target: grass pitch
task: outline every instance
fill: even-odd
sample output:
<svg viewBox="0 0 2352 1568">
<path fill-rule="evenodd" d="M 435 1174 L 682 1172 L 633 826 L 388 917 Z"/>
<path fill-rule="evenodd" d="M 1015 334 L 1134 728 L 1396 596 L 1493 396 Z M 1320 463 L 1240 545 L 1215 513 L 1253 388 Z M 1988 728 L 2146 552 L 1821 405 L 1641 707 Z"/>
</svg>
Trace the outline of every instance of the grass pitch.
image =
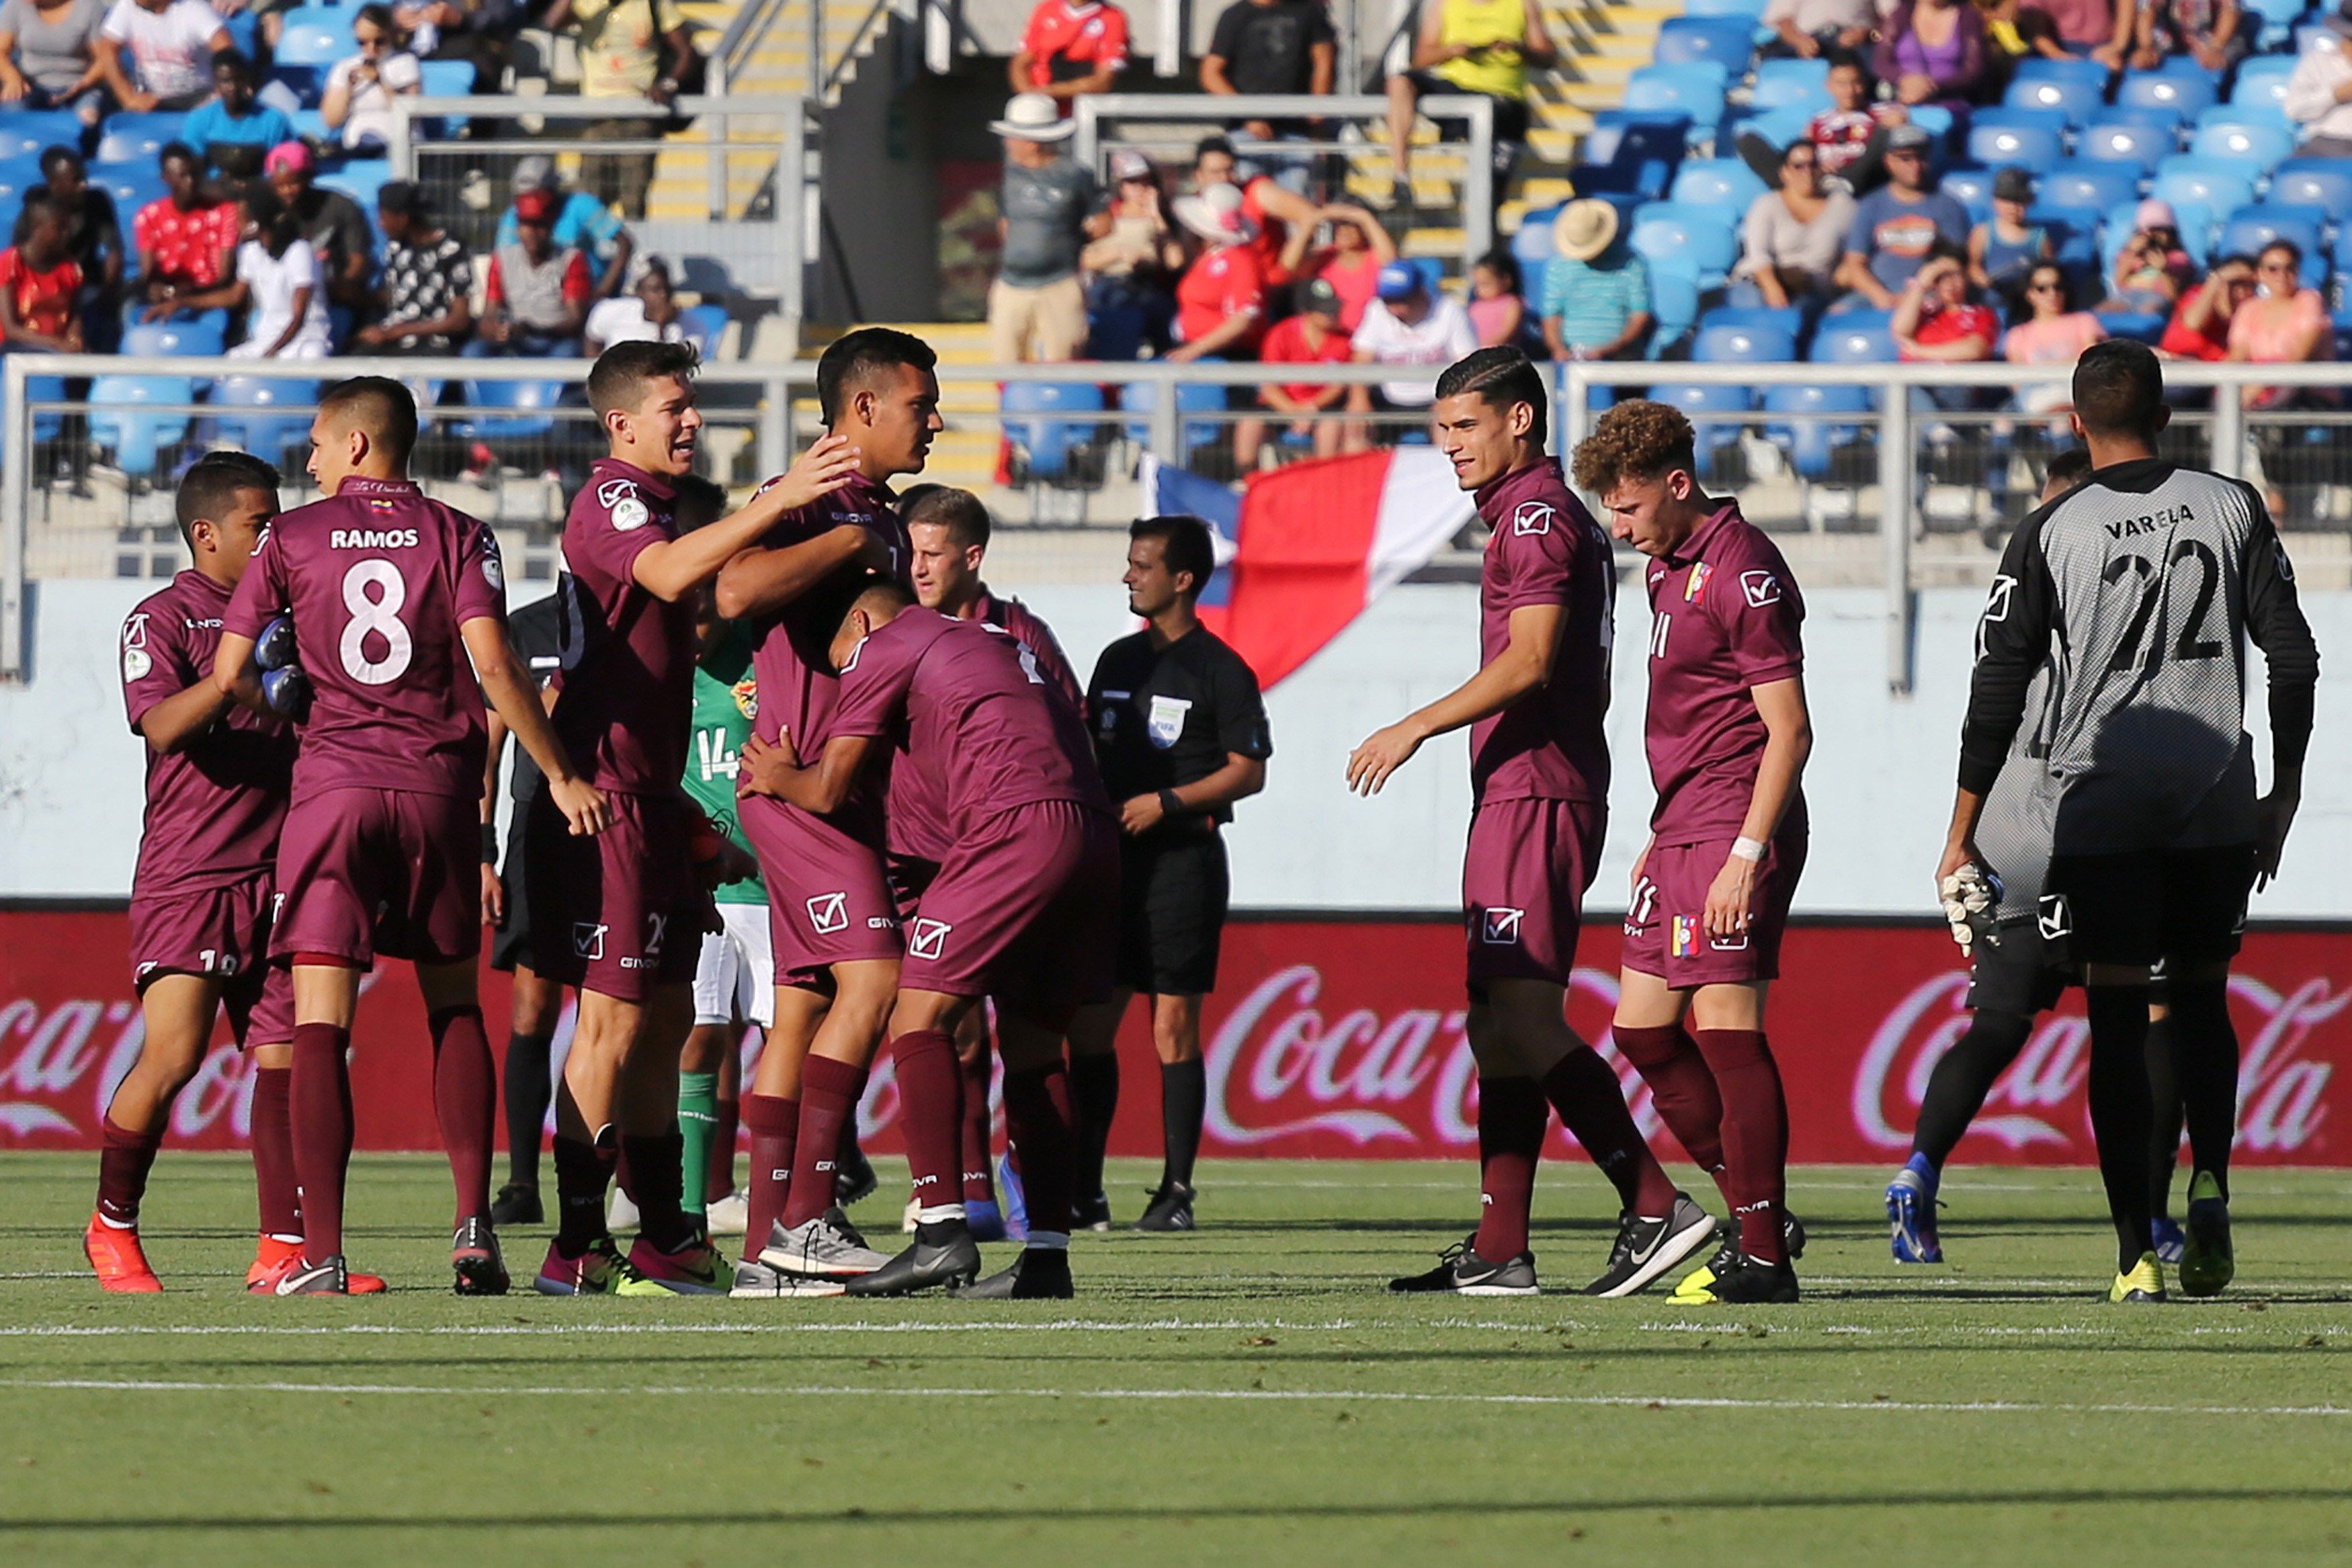
<svg viewBox="0 0 2352 1568">
<path fill-rule="evenodd" d="M 166 1155 L 145 1218 L 166 1296 L 104 1299 L 82 1274 L 77 1235 L 89 1207 L 93 1157 L 0 1155 L 11 1210 L 0 1239 L 0 1563 L 623 1563 L 864 1562 L 1349 1564 L 1398 1563 L 2235 1563 L 2352 1561 L 2352 1253 L 2344 1174 L 2246 1171 L 2236 1185 L 2241 1279 L 2220 1301 L 2126 1310 L 2104 1305 L 2107 1234 L 2090 1173 L 1964 1170 L 1946 1186 L 1948 1268 L 1897 1270 L 1886 1252 L 1875 1168 L 1800 1171 L 1791 1198 L 1812 1229 L 1801 1306 L 1734 1311 L 1567 1295 L 1601 1263 L 1614 1221 L 1602 1183 L 1588 1169 L 1548 1166 L 1535 1248 L 1549 1293 L 1536 1301 L 1402 1300 L 1380 1288 L 1459 1236 L 1476 1202 L 1467 1165 L 1212 1163 L 1195 1237 L 1083 1239 L 1076 1303 L 455 1300 L 440 1251 L 448 1188 L 436 1159 L 362 1158 L 352 1179 L 353 1260 L 393 1280 L 389 1296 L 343 1301 L 251 1300 L 238 1290 L 251 1247 L 250 1169 L 242 1158 Z M 874 1231 L 894 1229 L 896 1171 L 857 1216 Z M 535 1270 L 544 1232 L 509 1238 L 519 1281 Z M 1114 1206 L 1131 1221 L 1144 1169 L 1115 1171 Z"/>
</svg>

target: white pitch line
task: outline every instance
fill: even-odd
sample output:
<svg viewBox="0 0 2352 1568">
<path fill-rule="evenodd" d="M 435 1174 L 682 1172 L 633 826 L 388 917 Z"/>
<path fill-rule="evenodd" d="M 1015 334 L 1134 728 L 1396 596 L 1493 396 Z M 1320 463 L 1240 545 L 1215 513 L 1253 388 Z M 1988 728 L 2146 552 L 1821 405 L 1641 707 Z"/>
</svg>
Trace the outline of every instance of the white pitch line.
<svg viewBox="0 0 2352 1568">
<path fill-rule="evenodd" d="M 759 1398 L 813 1397 L 1137 1401 L 1150 1402 L 1381 1403 L 1553 1407 L 1617 1407 L 1789 1412 L 1894 1412 L 1928 1414 L 2042 1414 L 2149 1416 L 2352 1416 L 2352 1406 L 2204 1406 L 2014 1401 L 1788 1400 L 1649 1396 L 1478 1395 L 1396 1391 L 1217 1389 L 908 1387 L 804 1385 L 730 1390 Z M 650 1385 L 626 1388 L 518 1385 L 447 1385 L 173 1380 L 0 1379 L 0 1388 L 77 1392 L 382 1395 L 463 1397 L 555 1396 L 604 1397 L 640 1396 L 709 1396 L 709 1385 Z"/>
</svg>

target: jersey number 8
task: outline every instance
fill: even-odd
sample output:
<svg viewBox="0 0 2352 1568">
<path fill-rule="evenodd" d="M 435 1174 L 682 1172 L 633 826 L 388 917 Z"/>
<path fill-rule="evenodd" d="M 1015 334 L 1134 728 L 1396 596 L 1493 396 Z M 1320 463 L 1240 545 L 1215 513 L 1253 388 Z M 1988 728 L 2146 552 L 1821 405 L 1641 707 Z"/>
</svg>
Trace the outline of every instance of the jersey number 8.
<svg viewBox="0 0 2352 1568">
<path fill-rule="evenodd" d="M 373 558 L 353 563 L 341 584 L 343 601 L 352 619 L 345 625 L 338 648 L 343 670 L 354 680 L 365 685 L 382 685 L 395 681 L 407 670 L 414 657 L 414 643 L 409 628 L 398 618 L 405 601 L 405 582 L 396 566 L 386 559 Z M 383 659 L 372 659 L 365 650 L 370 632 L 382 639 L 388 650 Z M 372 598 L 366 591 L 371 584 L 380 591 Z"/>
</svg>

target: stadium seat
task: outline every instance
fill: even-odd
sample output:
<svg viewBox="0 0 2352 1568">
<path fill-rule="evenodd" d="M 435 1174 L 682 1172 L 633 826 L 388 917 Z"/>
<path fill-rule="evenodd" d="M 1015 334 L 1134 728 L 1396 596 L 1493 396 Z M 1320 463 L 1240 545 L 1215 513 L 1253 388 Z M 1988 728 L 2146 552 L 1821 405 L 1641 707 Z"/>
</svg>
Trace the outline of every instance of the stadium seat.
<svg viewBox="0 0 2352 1568">
<path fill-rule="evenodd" d="M 44 181 L 37 155 L 13 157 L 0 162 L 0 211 L 15 212 L 21 206 L 25 192 Z"/>
<path fill-rule="evenodd" d="M 683 309 L 680 315 L 680 324 L 687 340 L 694 345 L 702 362 L 710 363 L 719 356 L 730 318 L 725 308 L 717 304 L 703 304 Z"/>
<path fill-rule="evenodd" d="M 214 357 L 222 354 L 226 325 L 226 310 L 215 309 L 190 316 L 187 319 L 152 323 L 136 321 L 125 328 L 121 352 L 127 357 Z"/>
<path fill-rule="evenodd" d="M 1683 14 L 1691 17 L 1743 19 L 1753 25 L 1759 23 L 1766 7 L 1766 0 L 1689 0 Z"/>
<path fill-rule="evenodd" d="M 2050 110 L 2063 114 L 2069 123 L 2084 123 L 2104 105 L 2105 80 L 2093 81 L 2081 78 L 2032 78 L 2021 75 L 2012 80 L 2003 95 L 2003 106 L 2008 109 Z"/>
<path fill-rule="evenodd" d="M 1634 70 L 1627 80 L 1622 107 L 1629 110 L 1675 111 L 1689 115 L 1694 127 L 1712 127 L 1720 120 L 1725 105 L 1727 74 L 1722 65 L 1708 63 L 1652 65 Z"/>
<path fill-rule="evenodd" d="M 2294 243 L 2301 252 L 2301 278 L 2305 287 L 2318 287 L 2326 279 L 2329 263 L 2322 244 L 2327 214 L 2312 208 L 2266 203 L 2238 209 L 2224 221 L 2219 241 L 2221 254 L 2257 255 L 2263 246 L 2280 238 Z"/>
<path fill-rule="evenodd" d="M 1969 131 L 1968 152 L 1970 161 L 1991 168 L 2011 163 L 2043 168 L 2058 162 L 2064 153 L 2065 114 L 2056 110 L 2004 108 L 1986 110 L 1976 117 Z"/>
<path fill-rule="evenodd" d="M 1652 313 L 1654 324 L 1645 357 L 1655 361 L 1689 335 L 1698 319 L 1702 290 L 1700 278 L 1695 264 L 1686 256 L 1672 256 L 1651 263 Z M 1607 406 L 1606 402 L 1596 399 L 1596 406 Z"/>
<path fill-rule="evenodd" d="M 1784 149 L 1805 135 L 1814 115 L 1822 110 L 1811 105 L 1800 103 L 1786 105 L 1757 113 L 1734 117 L 1729 127 L 1731 136 L 1719 138 L 1718 146 L 1735 145 L 1739 133 L 1754 133 L 1776 150 Z"/>
<path fill-rule="evenodd" d="M 289 116 L 298 137 L 320 144 L 328 144 L 335 141 L 337 133 L 326 125 L 321 110 L 312 108 L 301 108 L 289 111 Z"/>
<path fill-rule="evenodd" d="M 1668 19 L 1659 27 L 1652 63 L 1665 66 L 1713 63 L 1724 68 L 1727 82 L 1745 78 L 1753 53 L 1755 28 L 1754 21 L 1733 17 L 1696 17 L 1685 16 Z"/>
<path fill-rule="evenodd" d="M 1812 59 L 1786 58 L 1760 61 L 1756 68 L 1751 90 L 1751 106 L 1759 110 L 1801 105 L 1827 107 L 1827 60 L 1820 57 Z"/>
<path fill-rule="evenodd" d="M 1859 423 L 1836 423 L 1816 416 L 1765 424 L 1764 436 L 1787 451 L 1792 469 L 1806 480 L 1818 482 L 1830 476 L 1834 452 L 1859 440 L 1864 427 Z M 1772 384 L 1765 388 L 1762 407 L 1766 413 L 1794 416 L 1864 415 L 1872 406 L 1868 389 L 1849 385 L 1803 385 Z"/>
<path fill-rule="evenodd" d="M 2253 58 L 2284 58 L 2291 69 L 2293 56 L 2278 57 L 2268 53 L 2286 47 L 2294 37 L 2294 26 L 2307 9 L 2306 0 L 2249 0 L 2242 9 L 2247 17 L 2240 23 L 2242 31 L 2259 27 L 2253 47 L 2266 52 Z M 2239 81 L 2243 82 L 2245 71 L 2254 59 L 2241 62 Z"/>
<path fill-rule="evenodd" d="M 429 59 L 420 62 L 421 95 L 428 97 L 465 97 L 472 94 L 476 68 L 469 59 Z"/>
<path fill-rule="evenodd" d="M 2132 199 L 2138 192 L 2138 175 L 2125 164 L 2078 159 L 2061 163 L 2040 173 L 2036 193 L 2044 206 L 2103 213 L 2114 204 Z"/>
<path fill-rule="evenodd" d="M 1939 152 L 1946 147 L 1954 125 L 1953 112 L 1942 105 L 1928 103 L 1911 106 L 1908 112 L 1911 123 L 1928 132 L 1934 142 L 1931 152 Z"/>
<path fill-rule="evenodd" d="M 2352 166 L 2346 160 L 2330 158 L 2294 158 L 2273 170 L 2265 200 L 2270 204 L 2316 208 L 2333 216 L 2338 224 L 2352 222 Z"/>
<path fill-rule="evenodd" d="M 2182 248 L 2201 268 L 2212 254 L 2213 222 L 2211 209 L 2196 202 L 2171 201 Z M 2127 201 L 2109 209 L 2100 235 L 2100 263 L 2103 277 L 2111 277 L 2124 245 L 2136 230 L 2137 201 Z"/>
<path fill-rule="evenodd" d="M 1987 221 L 1991 214 L 1991 188 L 1994 172 L 1990 169 L 1969 167 L 1945 171 L 1938 182 L 1938 190 L 1959 203 L 1968 213 L 1972 223 Z"/>
<path fill-rule="evenodd" d="M 89 431 L 92 442 L 127 474 L 144 476 L 154 473 L 162 447 L 184 440 L 192 416 L 183 413 L 136 413 L 143 405 L 191 404 L 195 399 L 195 384 L 193 377 L 110 375 L 95 378 L 89 392 Z"/>
<path fill-rule="evenodd" d="M 174 112 L 116 114 L 107 120 L 97 149 L 96 162 L 101 165 L 146 165 L 152 168 L 163 146 L 180 139 L 187 115 Z"/>
<path fill-rule="evenodd" d="M 1692 359 L 1698 362 L 1789 363 L 1796 360 L 1797 332 L 1785 327 L 1702 321 L 1693 343 Z"/>
<path fill-rule="evenodd" d="M 211 415 L 208 421 L 215 442 L 232 445 L 273 464 L 284 464 L 295 447 L 307 445 L 310 423 L 309 412 Z M 215 381 L 208 402 L 210 407 L 257 410 L 289 408 L 305 410 L 318 400 L 318 382 L 232 375 Z"/>
<path fill-rule="evenodd" d="M 319 104 L 328 68 L 319 64 L 292 64 L 280 61 L 272 68 L 268 76 L 268 82 L 281 85 L 289 90 L 297 100 L 297 107 L 310 107 Z"/>
<path fill-rule="evenodd" d="M 2249 57 L 2241 63 L 2228 101 L 2232 106 L 2283 112 L 2286 84 L 2294 66 L 2294 57 L 2264 55 Z"/>
<path fill-rule="evenodd" d="M 2231 212 L 2251 203 L 2263 172 L 2249 160 L 2180 154 L 2164 160 L 2158 167 L 2149 194 L 2177 205 L 2189 202 L 2212 212 Z"/>
<path fill-rule="evenodd" d="M 2267 170 L 2293 155 L 2294 137 L 2283 120 L 2273 120 L 2262 111 L 2241 109 L 2235 106 L 2221 106 L 2201 116 L 2190 142 L 2189 151 L 2196 154 L 2252 160 Z"/>
<path fill-rule="evenodd" d="M 2214 104 L 2219 98 L 2215 75 L 2197 66 L 2191 57 L 2179 57 L 2156 70 L 2126 72 L 2117 88 L 2116 100 L 2118 106 L 2175 110 L 2184 119 L 2190 119 Z M 2186 70 L 2173 68 L 2181 63 L 2191 68 Z"/>
<path fill-rule="evenodd" d="M 93 166 L 89 172 L 91 184 L 107 192 L 115 205 L 118 222 L 127 237 L 137 212 L 146 204 L 169 194 L 160 171 L 151 165 L 122 164 Z M 136 256 L 126 256 L 127 264 L 135 268 Z"/>
<path fill-rule="evenodd" d="M 1581 141 L 1578 152 L 1580 165 L 1610 165 L 1632 160 L 1655 159 L 1676 164 L 1684 154 L 1694 118 L 1690 110 L 1678 109 L 1643 110 L 1629 109 L 1604 110 L 1593 115 L 1593 125 Z M 1587 188 L 1580 184 L 1574 188 L 1583 193 Z"/>
<path fill-rule="evenodd" d="M 304 5 L 285 12 L 282 18 L 282 30 L 275 50 L 276 64 L 326 67 L 356 52 L 350 15 L 330 6 Z"/>
<path fill-rule="evenodd" d="M 1777 308 L 1761 305 L 1725 305 L 1707 309 L 1699 319 L 1701 328 L 1743 328 L 1763 332 L 1783 334 L 1792 341 L 1801 339 L 1805 329 L 1805 310 L 1797 305 Z"/>
<path fill-rule="evenodd" d="M 2078 156 L 2083 160 L 2116 163 L 2134 168 L 2142 175 L 2154 170 L 2162 160 L 2177 152 L 2179 143 L 2174 131 L 2134 111 L 2104 115 L 2084 128 L 2078 141 Z"/>
<path fill-rule="evenodd" d="M 1738 219 L 1716 209 L 1668 202 L 1644 204 L 1634 210 L 1630 246 L 1654 267 L 1666 256 L 1685 257 L 1695 270 L 1701 289 L 1720 287 L 1739 253 Z"/>
<path fill-rule="evenodd" d="M 2053 59 L 2030 53 L 2016 63 L 2011 75 L 2012 81 L 2054 81 L 2084 86 L 2103 93 L 2107 83 L 2108 72 L 2103 65 L 2086 58 Z"/>
<path fill-rule="evenodd" d="M 1716 209 L 1729 215 L 1733 223 L 1742 222 L 1755 198 L 1767 193 L 1767 185 L 1745 162 L 1734 157 L 1685 162 L 1676 175 L 1669 195 L 1674 203 Z"/>
<path fill-rule="evenodd" d="M 85 130 L 77 115 L 68 110 L 13 110 L 0 114 L 0 160 L 37 156 L 48 147 L 58 145 L 79 150 Z"/>
<path fill-rule="evenodd" d="M 1824 317 L 1816 333 L 1810 358 L 1814 363 L 1892 363 L 1898 358 L 1888 324 L 1890 313 L 1870 309 L 1859 309 Z"/>
<path fill-rule="evenodd" d="M 1735 444 L 1747 424 L 1745 419 L 1711 418 L 1707 415 L 1746 414 L 1755 408 L 1755 390 L 1743 385 L 1703 384 L 1670 384 L 1653 387 L 1651 396 L 1679 410 L 1691 419 L 1696 444 L 1703 455 L 1711 450 Z"/>
<path fill-rule="evenodd" d="M 2162 337 L 2168 324 L 2168 317 L 2157 313 L 2108 313 L 2100 315 L 2099 321 L 2112 338 L 2129 338 L 2154 347 Z"/>
<path fill-rule="evenodd" d="M 1122 389 L 1121 410 L 1130 416 L 1124 424 L 1126 438 L 1139 448 L 1151 444 L 1151 414 L 1157 408 L 1158 386 L 1153 382 L 1138 381 Z M 1179 414 L 1220 413 L 1228 407 L 1225 389 L 1202 383 L 1177 383 L 1176 405 Z M 1221 423 L 1212 419 L 1186 419 L 1180 428 L 1181 451 L 1185 459 L 1217 442 Z M 1098 390 L 1088 385 L 1055 389 L 1051 383 L 1031 383 L 1022 397 L 1040 397 L 1066 392 L 1075 401 L 1037 406 L 1084 409 L 1083 396 L 1091 390 L 1097 392 L 1097 407 L 1100 407 Z M 1013 396 L 1017 383 L 1007 383 L 1004 407 L 1009 411 L 1018 407 Z M 1070 444 L 1072 425 L 1064 423 L 1062 442 Z M 1019 435 L 1008 429 L 1017 443 Z"/>
<path fill-rule="evenodd" d="M 481 416 L 455 423 L 453 429 L 460 438 L 485 441 L 523 441 L 548 436 L 555 428 L 554 415 L 538 411 L 554 409 L 562 402 L 567 383 L 556 381 L 471 380 L 465 383 L 467 403 Z M 512 410 L 510 414 L 480 414 L 480 411 Z"/>
</svg>

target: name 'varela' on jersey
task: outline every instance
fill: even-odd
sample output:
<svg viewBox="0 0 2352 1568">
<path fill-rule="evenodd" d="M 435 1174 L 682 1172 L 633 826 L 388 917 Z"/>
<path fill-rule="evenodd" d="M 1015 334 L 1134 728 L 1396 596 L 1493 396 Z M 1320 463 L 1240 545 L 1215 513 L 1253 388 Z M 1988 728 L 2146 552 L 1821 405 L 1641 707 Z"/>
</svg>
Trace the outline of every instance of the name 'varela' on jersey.
<svg viewBox="0 0 2352 1568">
<path fill-rule="evenodd" d="M 2011 539 L 1980 624 L 1979 655 L 1962 747 L 1961 788 L 1983 794 L 1998 777 L 2026 710 L 2029 683 L 2043 673 L 2049 695 L 2038 738 L 2032 747 L 2054 790 L 2053 853 L 2089 854 L 2250 842 L 2257 836 L 2252 749 L 2242 725 L 2249 635 L 2268 658 L 2271 721 L 2282 761 L 2298 765 L 2310 727 L 2318 655 L 2296 599 L 2292 568 L 2259 493 L 2240 480 L 2148 459 L 2114 465 L 2026 519 Z"/>
</svg>

